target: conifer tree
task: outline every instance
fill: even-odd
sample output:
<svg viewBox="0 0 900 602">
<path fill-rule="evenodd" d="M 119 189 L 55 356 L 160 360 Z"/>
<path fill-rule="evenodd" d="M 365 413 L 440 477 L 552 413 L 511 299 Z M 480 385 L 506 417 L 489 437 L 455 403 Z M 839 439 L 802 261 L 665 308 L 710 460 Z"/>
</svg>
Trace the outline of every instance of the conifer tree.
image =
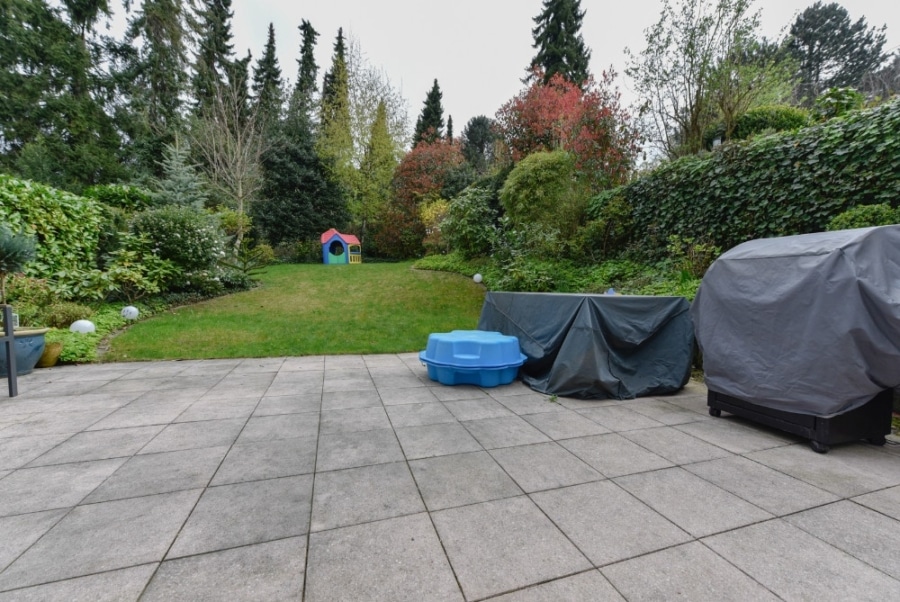
<svg viewBox="0 0 900 602">
<path fill-rule="evenodd" d="M 447 133 L 446 137 L 448 141 L 453 142 L 453 121 L 452 116 L 448 116 L 447 125 Z"/>
<path fill-rule="evenodd" d="M 391 196 L 391 184 L 394 172 L 398 164 L 398 151 L 389 130 L 387 107 L 383 100 L 378 105 L 374 122 L 360 167 L 360 179 L 361 189 L 359 197 L 351 207 L 351 214 L 358 223 L 360 235 L 364 237 L 369 227 L 376 222 L 390 202 Z"/>
<path fill-rule="evenodd" d="M 426 97 L 422 111 L 417 119 L 414 136 L 414 144 L 418 144 L 420 141 L 433 142 L 437 139 L 442 138 L 444 130 L 443 109 L 441 102 L 442 98 L 442 93 L 439 87 L 437 79 L 435 79 L 432 87 Z"/>
<path fill-rule="evenodd" d="M 232 35 L 230 22 L 233 15 L 231 8 L 231 0 L 200 0 L 202 7 L 198 15 L 199 19 L 191 23 L 199 39 L 192 80 L 196 108 L 202 113 L 215 100 L 217 85 L 228 80 L 230 71 L 233 67 L 232 57 L 233 53 Z"/>
<path fill-rule="evenodd" d="M 164 177 L 155 181 L 156 189 L 153 193 L 154 198 L 161 204 L 171 204 L 192 207 L 199 210 L 204 208 L 207 196 L 202 177 L 197 173 L 195 165 L 190 162 L 190 149 L 177 137 L 172 144 L 166 144 L 163 153 L 163 159 L 160 164 Z"/>
<path fill-rule="evenodd" d="M 304 19 L 298 28 L 301 34 L 301 40 L 300 59 L 298 59 L 298 75 L 295 87 L 295 94 L 301 98 L 307 109 L 317 90 L 317 81 L 318 67 L 315 60 L 314 52 L 317 39 L 319 34 L 308 21 Z"/>
<path fill-rule="evenodd" d="M 256 106 L 256 110 L 262 119 L 266 120 L 277 117 L 281 109 L 281 94 L 282 86 L 281 73 L 276 54 L 274 31 L 273 23 L 269 24 L 267 42 L 263 54 L 255 66 L 252 85 Z"/>
<path fill-rule="evenodd" d="M 321 157 L 332 173 L 332 177 L 341 187 L 345 193 L 353 190 L 353 182 L 356 175 L 356 169 L 352 163 L 353 151 L 353 142 L 351 130 L 349 79 L 342 28 L 340 28 L 335 42 L 331 68 L 325 75 L 323 80 L 321 106 L 320 134 L 317 140 L 317 148 Z"/>
<path fill-rule="evenodd" d="M 527 69 L 528 75 L 525 79 L 526 83 L 532 80 L 535 67 L 539 67 L 543 72 L 543 83 L 547 83 L 556 73 L 560 73 L 565 79 L 582 88 L 589 75 L 590 49 L 586 47 L 580 31 L 585 13 L 580 6 L 580 0 L 544 0 L 542 12 L 533 19 L 537 26 L 532 31 L 534 41 L 533 46 L 537 51 Z"/>
</svg>

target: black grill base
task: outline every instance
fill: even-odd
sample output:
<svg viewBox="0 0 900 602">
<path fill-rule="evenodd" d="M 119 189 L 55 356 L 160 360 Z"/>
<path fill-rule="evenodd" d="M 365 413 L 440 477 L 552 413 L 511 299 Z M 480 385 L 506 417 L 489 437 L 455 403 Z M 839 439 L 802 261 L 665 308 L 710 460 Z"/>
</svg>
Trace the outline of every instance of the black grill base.
<svg viewBox="0 0 900 602">
<path fill-rule="evenodd" d="M 773 409 L 748 401 L 710 390 L 708 392 L 709 415 L 718 416 L 724 411 L 746 419 L 809 439 L 813 450 L 820 453 L 826 453 L 831 445 L 865 439 L 875 445 L 884 445 L 886 435 L 890 433 L 893 396 L 893 391 L 889 389 L 881 392 L 864 405 L 845 413 L 833 417 L 827 418 Z"/>
</svg>

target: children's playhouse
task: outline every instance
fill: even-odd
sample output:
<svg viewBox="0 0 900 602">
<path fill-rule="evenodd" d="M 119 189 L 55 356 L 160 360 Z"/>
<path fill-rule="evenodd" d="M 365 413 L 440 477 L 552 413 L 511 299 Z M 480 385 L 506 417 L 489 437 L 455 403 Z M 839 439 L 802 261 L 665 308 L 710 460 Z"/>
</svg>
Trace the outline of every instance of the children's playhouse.
<svg viewBox="0 0 900 602">
<path fill-rule="evenodd" d="M 324 264 L 357 264 L 362 263 L 361 244 L 355 235 L 343 234 L 333 228 L 321 234 L 321 239 Z"/>
</svg>

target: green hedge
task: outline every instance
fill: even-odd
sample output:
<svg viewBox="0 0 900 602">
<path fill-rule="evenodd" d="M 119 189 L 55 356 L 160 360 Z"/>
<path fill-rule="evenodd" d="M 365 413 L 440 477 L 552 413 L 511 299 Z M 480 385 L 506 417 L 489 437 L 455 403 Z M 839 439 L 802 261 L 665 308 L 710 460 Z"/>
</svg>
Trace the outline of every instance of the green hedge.
<svg viewBox="0 0 900 602">
<path fill-rule="evenodd" d="M 822 231 L 834 216 L 856 205 L 887 203 L 895 207 L 900 203 L 900 99 L 872 109 L 850 113 L 844 117 L 794 132 L 766 136 L 747 142 L 732 143 L 709 155 L 689 157 L 669 163 L 606 196 L 619 197 L 633 207 L 635 239 L 631 242 L 646 256 L 658 256 L 664 253 L 669 235 L 688 236 L 726 249 L 750 239 Z"/>
<path fill-rule="evenodd" d="M 103 208 L 100 203 L 40 184 L 0 174 L 0 220 L 9 224 L 15 231 L 23 227 L 37 236 L 37 258 L 28 264 L 25 274 L 46 279 L 59 271 L 86 270 L 96 267 L 96 254 L 101 227 L 104 222 Z"/>
</svg>

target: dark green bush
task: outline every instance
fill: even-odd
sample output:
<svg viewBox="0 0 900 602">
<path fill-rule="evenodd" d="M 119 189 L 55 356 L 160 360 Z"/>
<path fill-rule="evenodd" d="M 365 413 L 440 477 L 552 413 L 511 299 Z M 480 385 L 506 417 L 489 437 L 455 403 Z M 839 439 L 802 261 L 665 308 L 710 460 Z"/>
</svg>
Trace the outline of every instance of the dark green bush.
<svg viewBox="0 0 900 602">
<path fill-rule="evenodd" d="M 633 223 L 632 208 L 623 197 L 620 187 L 597 194 L 588 204 L 587 213 L 590 219 L 585 225 L 580 227 L 571 243 L 572 249 L 572 258 L 576 260 L 581 259 L 593 262 L 602 261 L 615 255 L 616 251 L 622 249 L 630 236 Z"/>
<path fill-rule="evenodd" d="M 55 328 L 66 329 L 74 322 L 78 320 L 90 318 L 94 312 L 92 308 L 88 306 L 70 302 L 57 302 L 45 307 L 40 310 L 38 317 L 38 321 L 39 325 Z"/>
<path fill-rule="evenodd" d="M 465 258 L 479 257 L 489 253 L 496 234 L 495 221 L 496 215 L 490 206 L 490 200 L 491 192 L 486 189 L 470 187 L 457 196 L 450 204 L 448 214 L 441 227 L 442 233 L 448 242 L 451 248 L 457 251 Z"/>
<path fill-rule="evenodd" d="M 900 223 L 900 209 L 894 209 L 888 203 L 881 204 L 856 206 L 836 216 L 828 223 L 827 230 L 831 231 L 887 225 Z"/>
<path fill-rule="evenodd" d="M 831 88 L 825 91 L 817 97 L 814 103 L 811 115 L 814 120 L 823 121 L 844 115 L 851 111 L 862 109 L 865 104 L 865 96 L 860 92 L 852 88 L 844 87 L 846 88 Z"/>
<path fill-rule="evenodd" d="M 802 108 L 783 105 L 772 105 L 754 108 L 749 110 L 736 119 L 732 140 L 745 140 L 761 133 L 779 132 L 801 128 L 810 124 L 810 114 Z"/>
<path fill-rule="evenodd" d="M 96 200 L 107 206 L 131 212 L 143 211 L 156 205 L 150 192 L 142 188 L 134 186 L 117 184 L 108 184 L 89 187 L 83 191 L 82 196 Z"/>
<path fill-rule="evenodd" d="M 162 259 L 169 260 L 179 269 L 188 274 L 198 271 L 211 269 L 224 254 L 223 239 L 215 218 L 208 213 L 187 207 L 175 206 L 169 206 L 137 213 L 133 218 L 131 224 L 131 233 L 150 241 L 152 252 Z"/>
</svg>

